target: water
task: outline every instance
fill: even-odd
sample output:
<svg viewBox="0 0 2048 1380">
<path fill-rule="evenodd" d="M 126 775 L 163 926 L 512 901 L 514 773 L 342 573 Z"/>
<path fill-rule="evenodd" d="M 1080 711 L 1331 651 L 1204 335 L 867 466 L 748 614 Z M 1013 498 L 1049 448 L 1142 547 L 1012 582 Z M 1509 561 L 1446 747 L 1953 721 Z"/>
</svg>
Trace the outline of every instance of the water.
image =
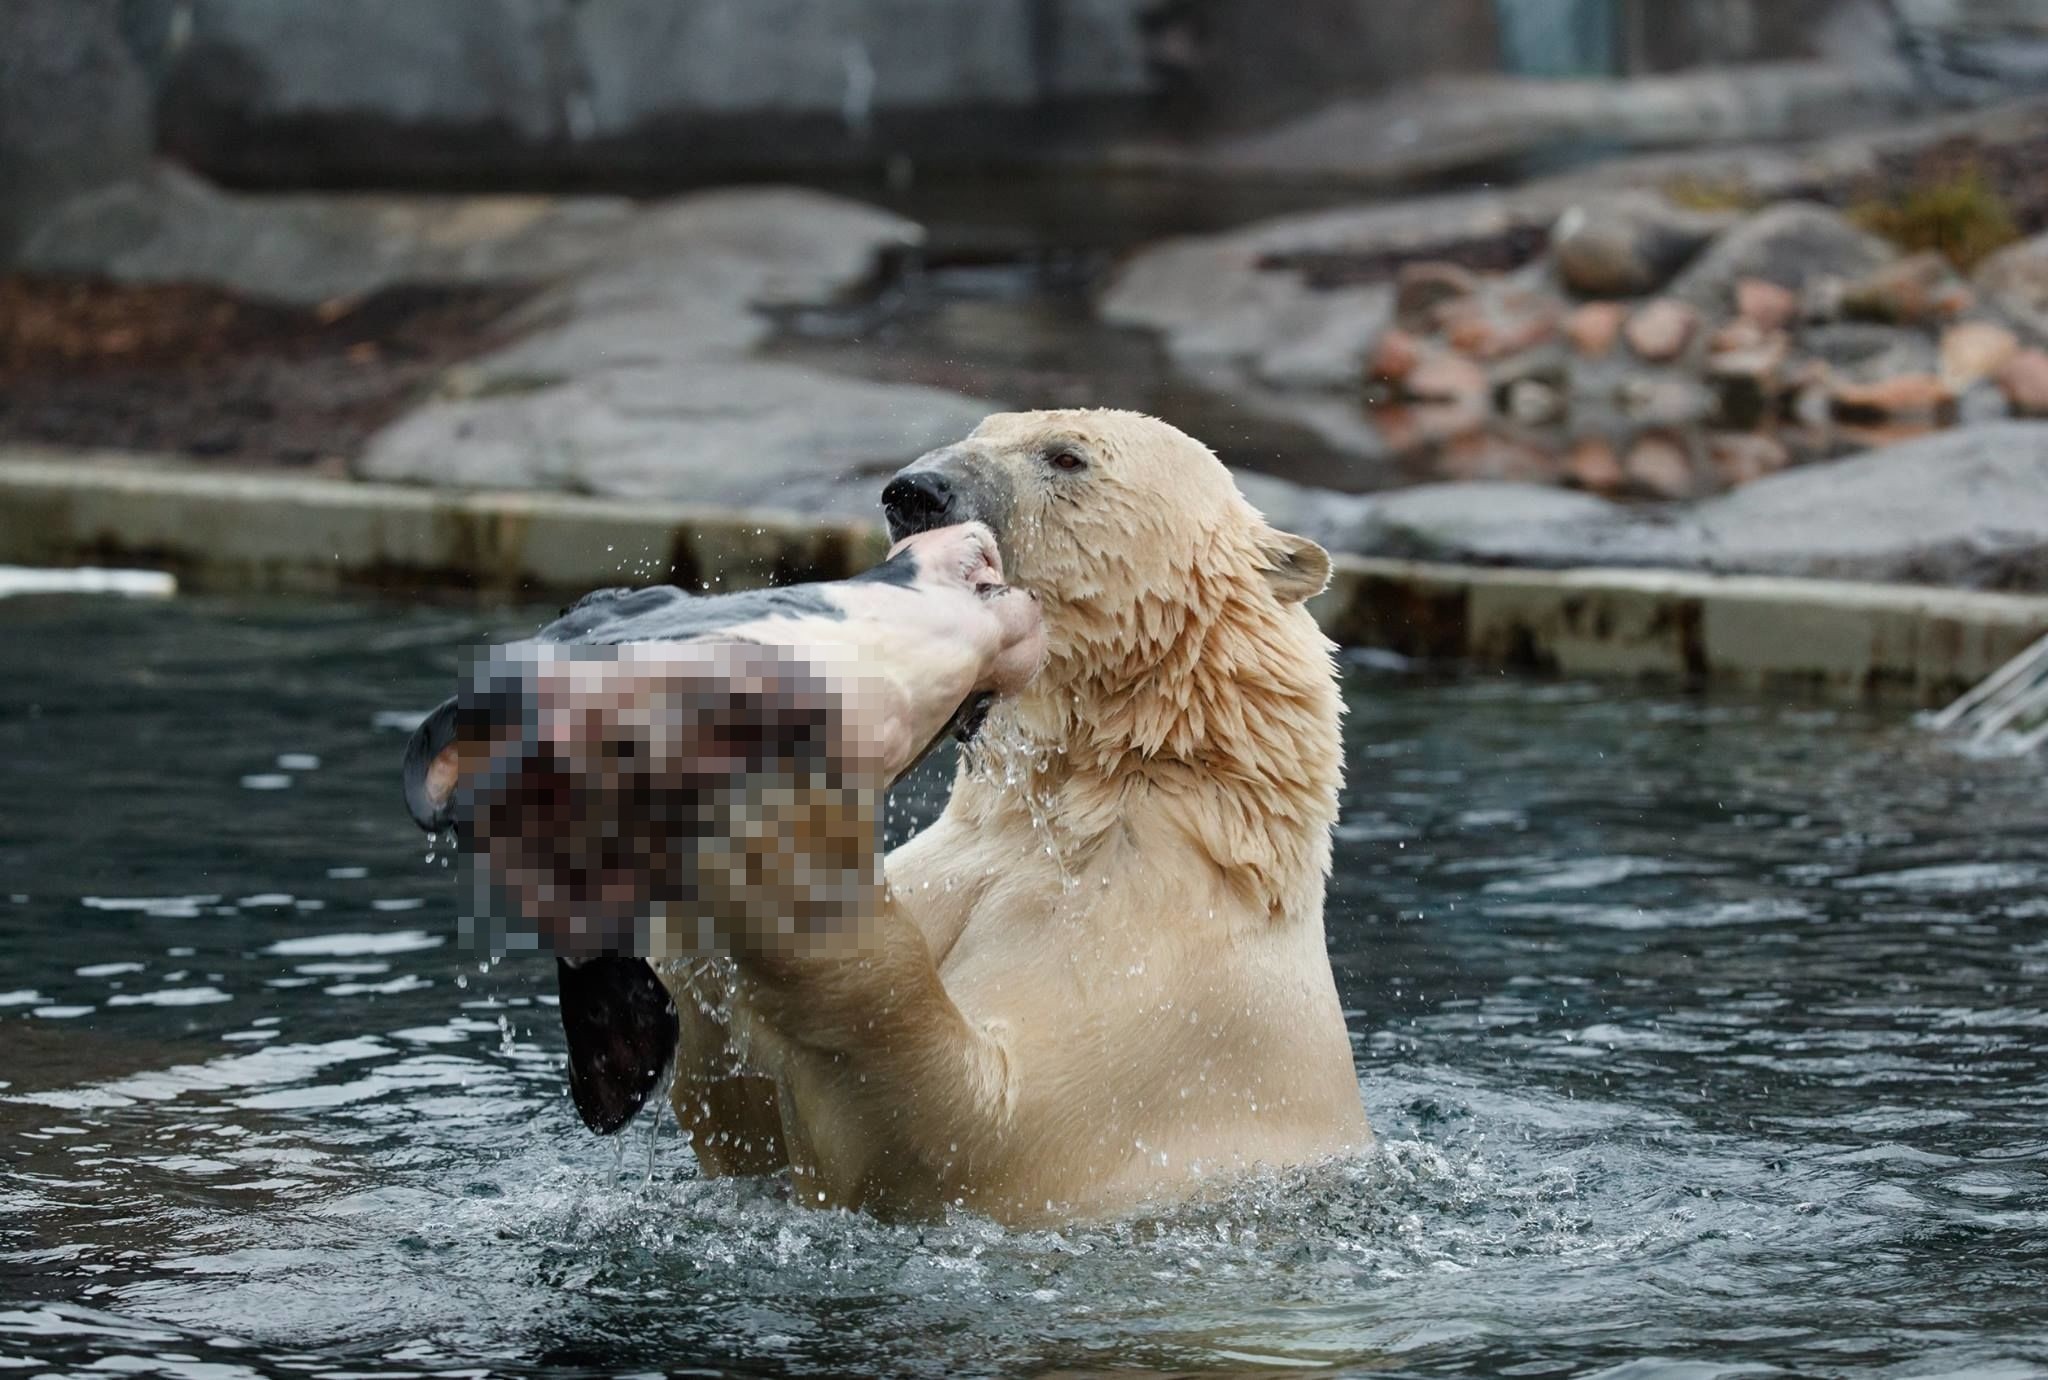
<svg viewBox="0 0 2048 1380">
<path fill-rule="evenodd" d="M 513 960 L 487 970 L 453 947 L 454 873 L 430 863 L 397 798 L 400 725 L 451 684 L 461 644 L 535 620 L 423 608 L 14 600 L 0 606 L 0 1114 L 0 1369 L 194 1377 L 618 1372 L 988 1375 L 1119 1372 L 1681 1376 L 2035 1374 L 2048 1367 L 2048 790 L 2037 762 L 1969 761 L 1887 716 L 1489 679 L 1437 681 L 1359 674 L 1351 686 L 1351 767 L 1329 931 L 1380 1149 L 1353 1162 L 1246 1187 L 1221 1204 L 1060 1232 L 1009 1233 L 971 1217 L 907 1228 L 792 1208 L 773 1183 L 701 1182 L 674 1128 L 650 1117 L 615 1145 L 583 1134 L 566 1097 L 547 969 Z"/>
</svg>

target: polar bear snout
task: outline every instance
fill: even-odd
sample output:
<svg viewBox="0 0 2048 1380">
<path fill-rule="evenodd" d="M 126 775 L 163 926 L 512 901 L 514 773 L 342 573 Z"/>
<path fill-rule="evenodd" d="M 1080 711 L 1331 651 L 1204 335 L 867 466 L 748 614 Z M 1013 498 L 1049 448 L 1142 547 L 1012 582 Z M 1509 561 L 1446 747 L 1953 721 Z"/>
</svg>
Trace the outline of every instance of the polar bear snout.
<svg viewBox="0 0 2048 1380">
<path fill-rule="evenodd" d="M 898 472 L 883 489 L 882 503 L 892 541 L 927 531 L 977 521 L 990 529 L 999 546 L 1005 544 L 1012 501 L 998 461 L 968 445 L 958 444 L 928 453 Z"/>
<path fill-rule="evenodd" d="M 959 519 L 953 515 L 958 500 L 951 480 L 938 469 L 912 469 L 899 473 L 884 489 L 882 499 L 892 538 L 899 541 L 908 536 L 954 525 Z"/>
</svg>

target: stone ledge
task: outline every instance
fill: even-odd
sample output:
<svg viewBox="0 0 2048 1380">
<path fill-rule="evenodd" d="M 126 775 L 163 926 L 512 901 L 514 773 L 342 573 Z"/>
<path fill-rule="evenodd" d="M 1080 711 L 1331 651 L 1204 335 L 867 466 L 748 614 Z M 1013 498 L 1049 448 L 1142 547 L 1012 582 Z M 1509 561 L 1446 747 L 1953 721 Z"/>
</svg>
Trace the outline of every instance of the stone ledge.
<svg viewBox="0 0 2048 1380">
<path fill-rule="evenodd" d="M 662 582 L 730 590 L 791 581 L 841 578 L 878 561 L 886 545 L 878 525 L 662 503 L 632 503 L 531 492 L 450 491 L 283 475 L 205 471 L 171 462 L 11 450 L 0 452 L 0 561 L 46 566 L 135 565 L 172 572 L 186 590 L 209 592 L 314 593 L 455 590 L 505 599 L 579 594 L 597 586 Z"/>
<path fill-rule="evenodd" d="M 167 570 L 190 592 L 327 594 L 452 592 L 503 600 L 573 596 L 602 585 L 665 582 L 724 590 L 847 576 L 876 562 L 887 545 L 878 525 L 668 504 L 620 502 L 532 492 L 452 491 L 285 475 L 205 470 L 172 459 L 0 449 L 0 562 L 39 566 L 109 565 Z M 1620 568 L 1541 570 L 1338 556 L 1332 589 L 1314 604 L 1325 629 L 1339 642 L 1421 658 L 1571 675 L 1659 679 L 1821 695 L 1934 703 L 1962 692 L 2048 631 L 2048 598 L 1916 586 Z"/>
<path fill-rule="evenodd" d="M 1826 696 L 1938 703 L 1960 694 L 2048 632 L 2048 598 L 1931 587 L 1756 576 L 1720 576 L 1652 569 L 1505 569 L 1338 556 L 1331 591 L 1318 604 L 1318 616 L 1331 636 L 1342 644 L 1391 650 L 1406 656 L 1570 675 L 1641 678 Z"/>
</svg>

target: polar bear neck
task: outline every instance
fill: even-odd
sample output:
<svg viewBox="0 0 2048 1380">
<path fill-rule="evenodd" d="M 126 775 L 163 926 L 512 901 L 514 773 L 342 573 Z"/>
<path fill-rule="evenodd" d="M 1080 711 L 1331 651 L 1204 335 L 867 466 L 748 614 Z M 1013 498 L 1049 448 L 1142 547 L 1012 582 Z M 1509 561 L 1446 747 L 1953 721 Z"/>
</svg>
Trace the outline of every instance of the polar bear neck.
<svg viewBox="0 0 2048 1380">
<path fill-rule="evenodd" d="M 1026 812 L 1076 857 L 1146 804 L 1159 808 L 1233 889 L 1275 917 L 1319 912 L 1341 782 L 1340 699 L 1330 645 L 1303 607 L 1277 603 L 1248 559 L 1222 574 L 1198 575 L 1172 599 L 1150 590 L 1120 609 L 1056 604 L 1048 612 L 1057 629 L 1053 653 L 1037 685 L 994 722 L 985 753 L 1000 760 L 999 770 L 965 773 L 956 789 L 956 802 L 985 819 L 1010 811 Z"/>
</svg>

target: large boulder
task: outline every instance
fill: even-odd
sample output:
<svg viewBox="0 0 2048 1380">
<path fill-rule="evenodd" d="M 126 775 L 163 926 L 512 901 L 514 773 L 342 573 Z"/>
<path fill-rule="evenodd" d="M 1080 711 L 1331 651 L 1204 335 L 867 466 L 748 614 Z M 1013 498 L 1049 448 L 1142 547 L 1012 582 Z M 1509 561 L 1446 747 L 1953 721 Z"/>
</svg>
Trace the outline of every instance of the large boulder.
<svg viewBox="0 0 2048 1380">
<path fill-rule="evenodd" d="M 9 0 L 0 7 L 0 262 L 6 261 L 46 213 L 82 191 L 135 174 L 147 164 L 153 145 L 152 94 L 146 76 L 121 38 L 117 0 Z"/>
<path fill-rule="evenodd" d="M 1672 285 L 1671 294 L 1710 314 L 1725 316 L 1735 310 L 1737 285 L 1744 279 L 1758 279 L 1797 291 L 1825 277 L 1858 278 L 1894 260 L 1899 253 L 1884 241 L 1865 233 L 1836 211 L 1814 203 L 1786 202 L 1756 213 L 1723 233 Z"/>
<path fill-rule="evenodd" d="M 1386 286 L 1357 286 L 1299 298 L 1293 310 L 1275 319 L 1273 337 L 1262 342 L 1252 362 L 1259 379 L 1278 388 L 1356 389 L 1365 372 L 1366 361 L 1392 326 L 1394 307 L 1394 292 Z"/>
<path fill-rule="evenodd" d="M 1153 330 L 1176 363 L 1195 369 L 1221 364 L 1241 366 L 1266 383 L 1283 388 L 1355 388 L 1364 375 L 1367 358 L 1393 321 L 1394 289 L 1381 283 L 1320 290 L 1295 272 L 1257 267 L 1256 257 L 1227 239 L 1189 239 L 1168 242 L 1138 254 L 1108 285 L 1096 307 L 1109 324 Z"/>
<path fill-rule="evenodd" d="M 132 282 L 206 282 L 258 297 L 303 303 L 367 293 L 404 281 L 544 280 L 585 267 L 611 249 L 611 236 L 634 218 L 632 204 L 621 198 L 554 199 L 528 196 L 426 197 L 246 196 L 227 192 L 170 165 L 157 165 L 129 178 L 79 194 L 42 218 L 17 255 L 20 266 L 44 272 L 101 275 Z"/>
<path fill-rule="evenodd" d="M 1542 486 L 1494 483 L 1432 485 L 1366 500 L 1341 529 L 1320 534 L 1337 549 L 1363 555 L 1540 568 L 1622 565 L 2048 592 L 2048 423 L 1999 422 L 1950 430 L 1848 460 L 1810 465 L 1760 478 L 1732 493 L 1687 507 L 1639 508 Z"/>
<path fill-rule="evenodd" d="M 435 397 L 375 436 L 355 467 L 365 478 L 440 485 L 548 488 L 621 497 L 873 517 L 882 480 L 910 458 L 968 432 L 992 405 L 940 389 L 846 378 L 752 354 L 770 331 L 761 307 L 822 306 L 876 273 L 878 260 L 916 245 L 920 228 L 888 213 L 813 192 L 767 188 L 701 194 L 641 210 L 596 238 L 594 262 L 549 289 L 528 309 L 521 337 L 500 351 L 450 371 Z"/>
<path fill-rule="evenodd" d="M 520 392 L 439 400 L 416 410 L 376 436 L 355 468 L 363 478 L 459 487 L 545 488 L 632 499 L 658 499 L 732 508 L 765 508 L 873 518 L 885 478 L 914 456 L 965 435 L 989 412 L 989 404 L 940 390 L 839 378 L 813 369 L 752 359 L 703 360 L 679 367 L 629 367 Z"/>
<path fill-rule="evenodd" d="M 1355 554 L 1425 561 L 1553 567 L 1615 563 L 1614 542 L 1631 540 L 1638 522 L 1629 510 L 1595 496 L 1541 484 L 1484 482 L 1431 484 L 1377 496 L 1352 513 L 1349 530 L 1336 535 L 1340 548 Z"/>
<path fill-rule="evenodd" d="M 1565 212 L 1553 230 L 1551 249 L 1558 275 L 1566 287 L 1581 296 L 1599 298 L 1638 298 L 1658 292 L 1729 223 L 1729 217 L 1682 211 L 1655 197 L 1633 196 L 1577 204 Z"/>
<path fill-rule="evenodd" d="M 593 266 L 546 292 L 526 313 L 528 329 L 516 343 L 466 367 L 462 387 L 475 391 L 577 377 L 629 366 L 676 365 L 743 352 L 763 343 L 773 331 L 761 308 L 821 306 L 875 276 L 882 261 L 914 249 L 924 236 L 917 224 L 876 208 L 798 188 L 752 188 L 691 195 L 641 210 L 615 232 L 597 237 Z"/>
<path fill-rule="evenodd" d="M 1697 506 L 1689 520 L 1692 561 L 1708 568 L 1777 574 L 2048 591 L 2048 424 L 2006 422 L 1945 431 L 1853 459 L 1788 470 Z"/>
</svg>

